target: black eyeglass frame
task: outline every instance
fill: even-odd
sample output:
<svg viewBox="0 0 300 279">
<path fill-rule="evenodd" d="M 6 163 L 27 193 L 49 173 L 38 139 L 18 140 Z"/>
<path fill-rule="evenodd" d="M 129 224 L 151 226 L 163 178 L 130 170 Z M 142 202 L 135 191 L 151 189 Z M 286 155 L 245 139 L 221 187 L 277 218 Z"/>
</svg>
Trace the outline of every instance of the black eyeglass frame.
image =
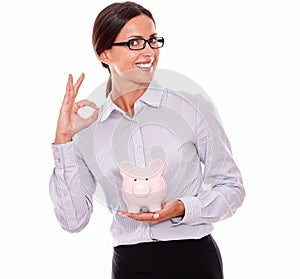
<svg viewBox="0 0 300 279">
<path fill-rule="evenodd" d="M 152 38 L 147 39 L 139 38 L 131 39 L 126 42 L 121 42 L 113 43 L 112 46 L 126 46 L 131 50 L 141 50 L 145 48 L 146 46 L 146 44 L 147 42 L 152 49 L 156 49 L 160 48 L 164 46 L 164 38 L 162 37 L 154 37 Z M 130 47 L 130 42 L 134 41 L 135 40 L 143 40 L 144 42 L 142 48 L 138 48 L 138 49 Z M 162 45 L 158 47 L 155 47 L 151 46 L 152 40 L 156 40 L 163 44 Z"/>
</svg>

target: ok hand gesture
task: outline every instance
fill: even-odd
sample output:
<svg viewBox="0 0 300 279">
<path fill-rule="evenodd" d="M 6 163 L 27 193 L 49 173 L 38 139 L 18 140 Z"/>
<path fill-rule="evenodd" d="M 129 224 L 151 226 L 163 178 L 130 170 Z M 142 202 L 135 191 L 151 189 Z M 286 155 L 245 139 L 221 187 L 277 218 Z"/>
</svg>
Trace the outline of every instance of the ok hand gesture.
<svg viewBox="0 0 300 279">
<path fill-rule="evenodd" d="M 81 74 L 74 86 L 73 83 L 73 78 L 70 74 L 67 82 L 66 91 L 62 105 L 60 109 L 60 113 L 58 119 L 55 139 L 54 144 L 60 144 L 65 143 L 71 141 L 74 135 L 81 130 L 89 126 L 96 120 L 98 115 L 99 109 L 96 105 L 88 100 L 83 100 L 76 102 L 75 101 L 79 89 L 84 78 L 84 74 Z M 89 118 L 85 119 L 78 114 L 78 110 L 82 107 L 86 107 L 84 106 L 89 106 L 95 110 L 93 114 Z"/>
</svg>

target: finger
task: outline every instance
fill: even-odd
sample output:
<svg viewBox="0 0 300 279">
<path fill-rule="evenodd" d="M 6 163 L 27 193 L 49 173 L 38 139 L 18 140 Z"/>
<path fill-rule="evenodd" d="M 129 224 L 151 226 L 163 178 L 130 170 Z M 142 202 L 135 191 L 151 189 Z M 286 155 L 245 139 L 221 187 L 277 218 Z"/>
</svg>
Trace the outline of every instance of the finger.
<svg viewBox="0 0 300 279">
<path fill-rule="evenodd" d="M 155 224 L 159 223 L 168 219 L 169 218 L 162 218 L 162 216 L 160 214 L 156 213 L 141 213 L 135 214 L 122 211 L 119 211 L 118 214 L 124 217 L 131 218 L 137 221 L 145 222 L 149 222 L 153 224 Z"/>
<path fill-rule="evenodd" d="M 158 219 L 160 216 L 160 214 L 156 213 L 154 214 L 153 215 L 153 219 Z"/>
<path fill-rule="evenodd" d="M 84 73 L 82 73 L 76 82 L 74 86 L 74 97 L 76 97 L 79 91 L 79 89 L 83 81 L 85 76 Z"/>
<path fill-rule="evenodd" d="M 69 104 L 70 99 L 71 83 L 72 77 L 69 73 L 68 80 L 66 86 L 66 91 L 64 96 L 63 103 L 65 105 Z"/>
<path fill-rule="evenodd" d="M 89 106 L 94 109 L 99 109 L 99 107 L 94 103 L 86 99 L 76 102 L 76 105 L 81 108 L 87 106 Z"/>
<path fill-rule="evenodd" d="M 95 110 L 91 116 L 86 119 L 85 118 L 85 122 L 87 126 L 87 127 L 91 125 L 92 123 L 98 119 L 98 114 L 100 109 L 99 108 Z"/>
<path fill-rule="evenodd" d="M 123 211 L 119 211 L 119 214 L 123 216 L 131 218 L 138 221 L 149 222 L 153 221 L 153 213 L 131 213 Z"/>
<path fill-rule="evenodd" d="M 140 213 L 142 214 L 133 215 L 132 218 L 138 221 L 146 222 L 157 223 L 162 221 L 162 219 L 161 219 L 159 214 L 155 213 Z"/>
<path fill-rule="evenodd" d="M 73 84 L 73 75 L 71 74 L 69 74 L 69 78 L 70 84 L 74 85 Z"/>
</svg>

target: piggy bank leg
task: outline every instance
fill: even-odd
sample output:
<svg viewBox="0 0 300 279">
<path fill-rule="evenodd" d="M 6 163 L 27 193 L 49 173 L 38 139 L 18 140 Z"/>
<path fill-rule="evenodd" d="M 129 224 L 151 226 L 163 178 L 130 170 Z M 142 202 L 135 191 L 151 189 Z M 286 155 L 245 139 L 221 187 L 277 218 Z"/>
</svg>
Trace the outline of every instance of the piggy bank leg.
<svg viewBox="0 0 300 279">
<path fill-rule="evenodd" d="M 161 204 L 151 204 L 153 205 L 149 205 L 148 208 L 150 212 L 155 212 L 161 210 Z"/>
<path fill-rule="evenodd" d="M 130 206 L 128 203 L 127 208 L 128 212 L 133 213 L 139 213 L 140 211 L 140 207 L 135 205 L 130 204 Z"/>
</svg>

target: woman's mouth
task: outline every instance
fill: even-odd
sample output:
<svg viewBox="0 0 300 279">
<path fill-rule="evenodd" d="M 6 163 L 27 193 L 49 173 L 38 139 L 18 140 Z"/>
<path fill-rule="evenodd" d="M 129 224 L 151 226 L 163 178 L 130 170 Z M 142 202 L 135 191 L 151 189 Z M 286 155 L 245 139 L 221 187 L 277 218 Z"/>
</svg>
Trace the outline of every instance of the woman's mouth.
<svg viewBox="0 0 300 279">
<path fill-rule="evenodd" d="M 151 61 L 147 62 L 149 61 L 145 62 L 136 63 L 137 67 L 143 70 L 150 70 L 152 68 L 153 62 L 154 61 Z"/>
</svg>

